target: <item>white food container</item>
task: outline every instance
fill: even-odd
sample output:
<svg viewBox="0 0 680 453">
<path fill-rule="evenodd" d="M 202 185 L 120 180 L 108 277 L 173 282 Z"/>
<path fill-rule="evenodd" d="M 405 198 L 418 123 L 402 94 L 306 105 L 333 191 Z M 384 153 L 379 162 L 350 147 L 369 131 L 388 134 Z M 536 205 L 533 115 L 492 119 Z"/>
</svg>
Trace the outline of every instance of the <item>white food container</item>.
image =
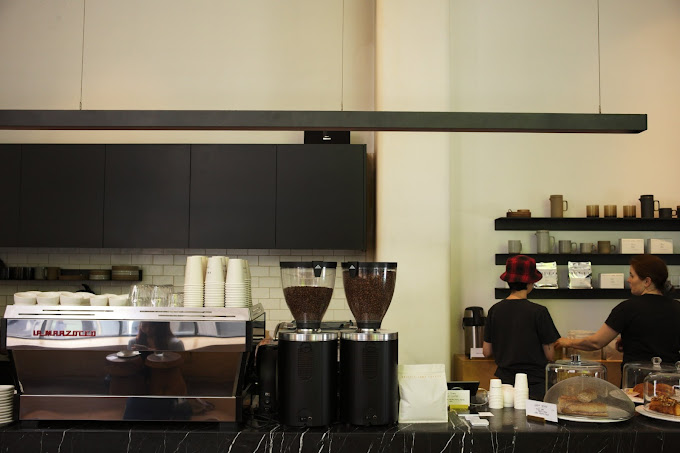
<svg viewBox="0 0 680 453">
<path fill-rule="evenodd" d="M 673 254 L 673 239 L 657 239 L 649 238 L 647 244 L 647 253 L 654 254 Z"/>
<path fill-rule="evenodd" d="M 619 247 L 620 253 L 625 254 L 644 254 L 644 239 L 638 239 L 622 238 L 619 243 Z"/>
<path fill-rule="evenodd" d="M 624 289 L 624 273 L 599 273 L 600 281 L 600 289 Z"/>
</svg>

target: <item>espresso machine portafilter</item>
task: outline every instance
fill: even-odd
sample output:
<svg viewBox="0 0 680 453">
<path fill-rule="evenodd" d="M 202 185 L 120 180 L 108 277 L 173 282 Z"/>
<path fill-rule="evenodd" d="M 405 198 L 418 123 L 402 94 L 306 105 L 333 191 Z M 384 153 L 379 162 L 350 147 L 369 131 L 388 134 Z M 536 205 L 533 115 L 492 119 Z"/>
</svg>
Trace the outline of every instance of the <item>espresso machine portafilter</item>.
<svg viewBox="0 0 680 453">
<path fill-rule="evenodd" d="M 356 425 L 384 425 L 397 423 L 399 399 L 397 375 L 398 355 L 398 332 L 381 330 L 382 321 L 391 302 L 395 287 L 397 263 L 391 262 L 342 262 L 343 282 L 348 304 L 356 320 L 358 329 L 352 332 L 342 332 L 340 342 L 340 393 L 341 421 Z"/>
</svg>

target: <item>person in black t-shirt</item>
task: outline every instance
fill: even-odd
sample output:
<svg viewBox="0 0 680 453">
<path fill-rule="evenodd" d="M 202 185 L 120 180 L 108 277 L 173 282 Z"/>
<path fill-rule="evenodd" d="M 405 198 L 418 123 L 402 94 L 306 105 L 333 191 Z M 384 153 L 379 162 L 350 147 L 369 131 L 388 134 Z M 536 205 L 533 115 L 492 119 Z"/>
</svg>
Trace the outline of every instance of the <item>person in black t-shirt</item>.
<svg viewBox="0 0 680 453">
<path fill-rule="evenodd" d="M 545 393 L 545 368 L 548 362 L 554 359 L 554 351 L 553 344 L 560 336 L 546 307 L 527 300 L 527 296 L 533 289 L 533 284 L 542 278 L 542 274 L 537 271 L 535 259 L 524 255 L 515 255 L 506 261 L 506 272 L 499 277 L 508 283 L 511 293 L 507 298 L 493 305 L 490 309 L 487 316 L 484 335 L 483 352 L 485 357 L 494 357 L 497 368 L 494 374 L 505 384 L 514 384 L 515 373 L 527 373 L 530 399 L 542 401 Z"/>
<path fill-rule="evenodd" d="M 570 347 L 583 350 L 593 350 L 600 349 L 621 334 L 621 339 L 617 343 L 617 348 L 623 351 L 623 364 L 630 362 L 651 361 L 652 357 L 661 357 L 663 362 L 674 363 L 680 359 L 680 303 L 666 295 L 672 288 L 668 281 L 668 270 L 664 261 L 653 255 L 636 255 L 630 261 L 630 274 L 628 280 L 633 297 L 618 304 L 612 311 L 600 329 L 594 334 L 582 339 L 560 338 L 555 347 Z"/>
</svg>

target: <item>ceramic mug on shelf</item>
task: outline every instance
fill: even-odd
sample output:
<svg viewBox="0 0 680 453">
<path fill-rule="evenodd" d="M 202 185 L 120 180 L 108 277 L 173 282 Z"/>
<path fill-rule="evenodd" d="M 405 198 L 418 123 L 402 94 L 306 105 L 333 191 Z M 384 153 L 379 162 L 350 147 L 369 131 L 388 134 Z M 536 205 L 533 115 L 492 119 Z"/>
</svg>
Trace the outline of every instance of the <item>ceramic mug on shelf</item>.
<svg viewBox="0 0 680 453">
<path fill-rule="evenodd" d="M 568 201 L 564 200 L 562 195 L 551 195 L 549 199 L 550 201 L 550 207 L 551 217 L 556 218 L 562 218 L 564 211 L 568 210 Z"/>
<path fill-rule="evenodd" d="M 537 253 L 542 254 L 546 254 L 553 253 L 555 246 L 555 237 L 550 235 L 548 230 L 537 230 L 535 234 L 536 235 L 537 249 Z"/>
<path fill-rule="evenodd" d="M 580 253 L 583 254 L 589 254 L 593 252 L 595 247 L 593 243 L 580 243 Z"/>
<path fill-rule="evenodd" d="M 508 240 L 508 254 L 520 254 L 522 251 L 522 244 L 520 240 Z"/>
<path fill-rule="evenodd" d="M 569 254 L 573 253 L 573 251 L 577 249 L 577 245 L 576 243 L 571 241 L 572 240 L 559 240 L 558 245 L 558 249 L 560 254 Z"/>
<path fill-rule="evenodd" d="M 586 213 L 587 217 L 599 217 L 599 205 L 587 205 L 586 208 Z"/>
<path fill-rule="evenodd" d="M 607 254 L 614 253 L 616 250 L 616 246 L 611 244 L 610 241 L 598 241 L 597 249 L 599 254 Z"/>
<path fill-rule="evenodd" d="M 636 206 L 634 205 L 624 205 L 623 208 L 623 217 L 626 218 L 635 218 L 636 216 Z"/>
<path fill-rule="evenodd" d="M 607 218 L 616 218 L 617 216 L 617 205 L 604 205 L 604 217 Z"/>
</svg>

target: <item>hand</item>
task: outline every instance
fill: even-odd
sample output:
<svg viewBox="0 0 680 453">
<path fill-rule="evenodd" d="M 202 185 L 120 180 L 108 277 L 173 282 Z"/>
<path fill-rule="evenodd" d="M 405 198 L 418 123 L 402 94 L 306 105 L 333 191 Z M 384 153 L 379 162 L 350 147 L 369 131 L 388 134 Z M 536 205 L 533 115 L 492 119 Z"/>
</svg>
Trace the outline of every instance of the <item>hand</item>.
<svg viewBox="0 0 680 453">
<path fill-rule="evenodd" d="M 564 348 L 568 348 L 571 346 L 571 342 L 569 338 L 565 338 L 563 337 L 561 338 L 560 338 L 555 342 L 554 347 L 555 349 Z"/>
<path fill-rule="evenodd" d="M 616 340 L 615 346 L 617 351 L 619 352 L 623 352 L 623 342 L 621 337 L 618 337 Z"/>
</svg>

